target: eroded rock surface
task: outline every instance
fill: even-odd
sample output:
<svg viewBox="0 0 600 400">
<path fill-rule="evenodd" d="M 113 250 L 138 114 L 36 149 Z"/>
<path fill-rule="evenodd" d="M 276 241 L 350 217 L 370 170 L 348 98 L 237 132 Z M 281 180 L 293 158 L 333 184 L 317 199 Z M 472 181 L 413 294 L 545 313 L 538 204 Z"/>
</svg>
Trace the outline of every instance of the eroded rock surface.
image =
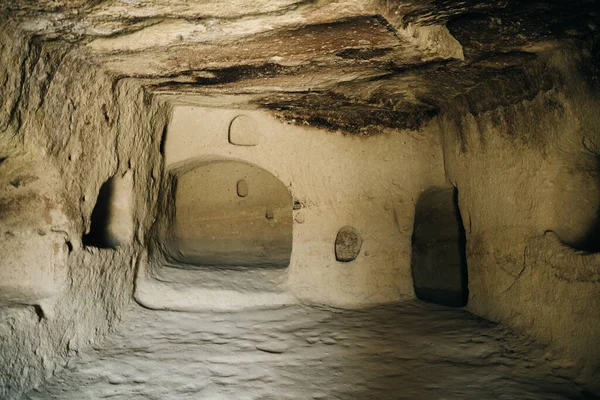
<svg viewBox="0 0 600 400">
<path fill-rule="evenodd" d="M 541 400 L 586 399 L 583 389 L 563 377 L 570 373 L 559 362 L 545 359 L 543 350 L 497 326 L 476 318 L 463 311 L 415 303 L 399 306 L 389 306 L 359 311 L 346 311 L 296 306 L 277 309 L 224 313 L 200 313 L 154 312 L 134 306 L 128 310 L 124 324 L 100 346 L 72 362 L 55 381 L 27 395 L 26 399 L 80 399 L 106 397 L 121 399 L 358 399 L 522 399 Z"/>
<path fill-rule="evenodd" d="M 600 288 L 598 283 L 599 169 L 599 20 L 597 1 L 527 1 L 341 0 L 327 1 L 277 0 L 207 1 L 17 0 L 0 2 L 0 172 L 9 167 L 24 173 L 3 173 L 1 233 L 11 254 L 0 261 L 1 276 L 23 278 L 17 292 L 30 294 L 9 303 L 0 310 L 0 397 L 13 398 L 46 380 L 116 326 L 133 295 L 133 281 L 152 243 L 163 246 L 156 232 L 168 208 L 164 206 L 167 173 L 172 164 L 211 154 L 264 165 L 303 203 L 293 220 L 293 250 L 288 273 L 265 276 L 254 271 L 232 278 L 221 271 L 159 271 L 164 284 L 188 282 L 162 291 L 147 290 L 157 308 L 170 308 L 178 293 L 202 303 L 198 288 L 216 288 L 230 294 L 262 291 L 286 304 L 297 299 L 349 308 L 414 298 L 410 268 L 411 238 L 416 199 L 429 187 L 450 183 L 457 188 L 465 232 L 470 295 L 468 310 L 526 333 L 572 364 L 573 375 L 599 389 Z M 332 257 L 331 240 L 344 223 L 350 223 L 364 235 L 364 256 L 354 260 L 351 271 Z M 465 382 L 472 368 L 451 376 L 456 385 L 426 386 L 430 390 L 456 394 L 473 382 L 479 382 L 478 390 L 502 383 L 516 389 L 528 371 L 500 379 L 490 368 L 490 381 L 480 374 Z M 232 145 L 227 138 L 231 120 L 242 113 L 255 116 L 260 124 L 260 142 L 258 146 Z M 103 185 L 121 177 L 119 200 L 105 218 L 95 218 Z M 289 355 L 294 344 L 284 343 L 242 343 L 268 357 Z M 560 396 L 561 388 L 532 385 L 509 398 Z M 271 382 L 295 388 L 303 360 L 291 360 L 292 379 L 280 372 Z M 264 224 L 276 223 L 281 213 L 265 203 L 257 213 Z M 392 377 L 389 365 L 360 357 L 361 363 Z M 340 340 L 315 334 L 305 340 L 336 347 Z M 22 252 L 29 244 L 47 259 L 56 256 L 56 262 L 35 262 L 35 255 Z M 334 376 L 323 372 L 314 379 L 326 391 Z M 447 349 L 478 350 L 477 338 L 465 345 L 449 344 Z M 232 295 L 226 302 L 216 295 L 211 300 L 237 307 L 245 301 Z M 29 174 L 28 157 L 49 168 Z M 230 393 L 207 384 L 209 399 Z M 170 131 L 172 122 L 183 123 L 174 141 Z M 333 385 L 342 398 L 356 389 Z M 410 326 L 402 335 L 420 331 L 418 321 Z M 49 209 L 58 211 L 48 223 L 43 214 Z M 436 376 L 437 369 L 426 368 L 421 376 Z M 45 176 L 54 170 L 58 178 L 31 180 Z M 149 391 L 156 375 L 144 378 Z M 255 144 L 256 139 L 245 137 L 238 143 Z M 238 199 L 235 182 L 230 183 L 233 198 Z M 19 221 L 19 213 L 36 218 Z M 535 368 L 538 378 L 548 374 Z M 255 193 L 250 183 L 247 199 Z"/>
<path fill-rule="evenodd" d="M 57 172 L 48 165 L 44 165 L 43 160 L 16 160 L 10 159 L 0 163 L 0 235 L 2 244 L 0 248 L 0 307 L 11 305 L 39 305 L 50 301 L 67 289 L 67 275 L 66 267 L 70 244 L 68 234 L 70 229 L 69 214 L 70 210 L 65 206 L 64 195 L 60 190 L 60 179 Z"/>
</svg>

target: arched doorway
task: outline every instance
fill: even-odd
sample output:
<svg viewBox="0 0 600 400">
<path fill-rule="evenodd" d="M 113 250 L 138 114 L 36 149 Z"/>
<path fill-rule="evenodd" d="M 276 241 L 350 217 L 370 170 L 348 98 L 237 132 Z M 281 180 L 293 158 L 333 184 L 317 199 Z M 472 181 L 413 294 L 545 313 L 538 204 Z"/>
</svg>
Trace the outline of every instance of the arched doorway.
<svg viewBox="0 0 600 400">
<path fill-rule="evenodd" d="M 168 204 L 170 219 L 163 240 L 163 247 L 171 261 L 196 266 L 230 266 L 285 267 L 289 265 L 292 247 L 292 219 L 293 199 L 286 185 L 271 173 L 259 166 L 237 160 L 225 159 L 212 160 L 190 163 L 170 171 L 170 198 Z"/>
</svg>

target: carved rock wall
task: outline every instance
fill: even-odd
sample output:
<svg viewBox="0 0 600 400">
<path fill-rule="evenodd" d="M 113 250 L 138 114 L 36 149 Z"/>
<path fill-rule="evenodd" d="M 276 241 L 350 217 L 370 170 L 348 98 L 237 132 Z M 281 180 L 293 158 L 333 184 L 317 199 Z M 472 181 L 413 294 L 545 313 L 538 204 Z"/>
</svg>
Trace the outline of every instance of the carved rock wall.
<svg viewBox="0 0 600 400">
<path fill-rule="evenodd" d="M 446 183 L 437 125 L 432 124 L 420 131 L 389 131 L 381 135 L 366 137 L 354 137 L 335 132 L 283 123 L 262 110 L 244 109 L 242 105 L 223 107 L 210 106 L 212 100 L 196 96 L 183 96 L 170 99 L 175 104 L 163 144 L 166 171 L 210 161 L 232 159 L 255 165 L 275 176 L 289 191 L 297 207 L 288 206 L 293 216 L 293 237 L 289 267 L 282 274 L 278 288 L 299 300 L 350 308 L 414 298 L 410 264 L 410 240 L 412 233 L 415 203 L 421 192 L 431 186 L 440 186 Z M 362 235 L 362 246 L 355 260 L 349 264 L 336 260 L 335 242 L 339 229 L 350 224 Z M 260 132 L 260 143 L 255 146 L 237 146 L 228 141 L 228 129 L 241 113 L 254 121 L 253 128 Z M 243 286 L 236 293 L 232 291 L 211 301 L 191 300 L 197 297 L 186 291 L 177 309 L 194 307 L 231 307 L 230 299 L 245 295 Z M 215 187 L 205 194 L 199 185 L 194 190 L 196 201 L 214 196 L 217 190 L 229 191 L 236 199 L 234 183 L 229 175 L 211 184 Z M 172 223 L 167 220 L 187 211 L 170 211 L 172 202 L 168 200 L 161 208 L 158 224 L 160 232 L 167 232 Z M 162 308 L 173 308 L 168 300 L 163 307 L 149 289 L 144 305 Z M 203 235 L 214 231 L 209 225 L 198 223 L 196 229 Z M 249 260 L 260 266 L 260 257 L 247 246 Z M 242 275 L 228 272 L 230 281 L 245 281 Z M 248 230 L 249 243 L 264 233 Z M 193 290 L 195 278 L 187 277 L 186 290 Z M 257 305 L 254 301 L 240 301 L 239 305 Z M 270 224 L 263 211 L 261 223 Z M 236 235 L 239 226 L 224 235 Z M 170 189 L 164 189 L 165 196 L 171 200 Z M 159 241 L 158 247 L 168 247 L 166 241 Z M 256 190 L 248 179 L 248 191 Z M 260 274 L 256 279 L 269 280 Z M 188 185 L 191 189 L 195 185 L 191 180 Z M 226 282 L 219 289 L 232 285 Z M 222 224 L 229 223 L 223 215 Z M 233 244 L 230 250 L 237 251 Z"/>
<path fill-rule="evenodd" d="M 379 1 L 345 0 L 317 2 L 291 0 L 227 2 L 170 2 L 145 0 L 138 3 L 16 0 L 0 4 L 0 233 L 6 253 L 0 262 L 1 296 L 0 332 L 0 388 L 0 398 L 11 398 L 42 382 L 114 326 L 132 295 L 135 270 L 144 259 L 156 219 L 167 211 L 157 200 L 167 168 L 207 155 L 241 160 L 264 167 L 286 185 L 299 207 L 293 211 L 293 246 L 290 265 L 283 275 L 270 277 L 295 299 L 338 306 L 355 307 L 414 298 L 409 259 L 415 201 L 425 188 L 445 185 L 447 177 L 456 188 L 465 230 L 470 295 L 468 307 L 472 312 L 530 334 L 553 349 L 554 356 L 571 360 L 575 376 L 597 382 L 599 353 L 598 208 L 600 203 L 598 97 L 587 84 L 598 84 L 597 15 L 594 2 L 489 2 Z M 349 263 L 335 261 L 334 242 L 338 230 L 347 224 L 359 231 L 363 242 L 356 259 Z M 232 119 L 247 112 L 259 122 L 260 134 L 241 132 Z M 253 276 L 242 275 L 228 293 L 257 284 Z M 193 297 L 188 288 L 205 279 L 184 272 L 191 285 L 174 290 Z M 116 198 L 100 195 L 106 182 Z M 196 103 L 196 96 L 210 97 L 212 104 Z M 235 189 L 240 196 L 253 188 L 242 185 Z M 247 96 L 243 106 L 235 101 L 238 96 Z M 165 301 L 149 291 L 158 304 Z"/>
<path fill-rule="evenodd" d="M 0 284 L 4 305 L 0 310 L 0 398 L 12 398 L 43 381 L 62 368 L 71 357 L 98 340 L 119 320 L 122 308 L 131 300 L 134 273 L 151 219 L 150 215 L 155 202 L 153 191 L 160 162 L 158 148 L 167 110 L 151 98 L 144 96 L 138 85 L 128 80 L 120 80 L 93 67 L 79 55 L 76 46 L 41 41 L 26 35 L 7 22 L 0 30 L 0 75 L 4 80 L 0 118 L 0 168 L 3 211 L 0 215 L 0 232 L 4 252 L 11 253 L 0 262 L 2 280 Z M 132 176 L 131 223 L 135 228 L 130 241 L 115 249 L 102 249 L 83 245 L 82 238 L 90 229 L 91 217 L 101 185 L 111 177 Z M 17 239 L 27 232 L 27 247 Z M 14 278 L 20 280 L 21 286 L 13 285 L 7 290 Z"/>
<path fill-rule="evenodd" d="M 564 74 L 569 85 L 542 92 L 532 99 L 477 114 L 468 114 L 456 120 L 445 119 L 444 140 L 445 165 L 449 179 L 458 189 L 459 204 L 465 228 L 470 297 L 467 308 L 474 313 L 530 334 L 541 342 L 550 344 L 555 356 L 563 356 L 576 362 L 572 366 L 590 380 L 598 374 L 600 351 L 597 340 L 600 335 L 600 289 L 597 273 L 600 268 L 596 251 L 599 239 L 596 229 L 600 216 L 600 172 L 598 168 L 600 125 L 597 116 L 598 104 L 584 80 L 572 67 L 572 60 L 558 53 L 551 61 L 559 74 Z"/>
</svg>

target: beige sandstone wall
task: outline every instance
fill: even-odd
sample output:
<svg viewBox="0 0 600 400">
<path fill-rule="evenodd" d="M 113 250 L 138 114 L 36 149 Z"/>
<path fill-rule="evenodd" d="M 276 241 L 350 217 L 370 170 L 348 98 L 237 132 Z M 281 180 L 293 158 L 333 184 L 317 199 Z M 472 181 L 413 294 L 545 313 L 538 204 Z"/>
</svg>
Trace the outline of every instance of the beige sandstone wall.
<svg viewBox="0 0 600 400">
<path fill-rule="evenodd" d="M 10 398 L 38 384 L 63 367 L 69 358 L 91 345 L 119 320 L 121 311 L 131 298 L 134 272 L 151 219 L 159 168 L 158 147 L 167 112 L 160 110 L 160 105 L 128 80 L 119 80 L 98 70 L 79 57 L 77 48 L 50 42 L 39 42 L 10 25 L 0 27 L 0 72 L 2 107 L 0 114 L 0 180 L 0 236 L 3 244 L 0 259 L 0 290 L 2 297 L 0 310 L 0 398 Z M 131 232 L 125 243 L 114 250 L 82 246 L 82 238 L 89 228 L 91 215 L 101 185 L 112 176 L 119 177 L 132 175 L 131 216 L 129 228 L 118 232 Z"/>
<path fill-rule="evenodd" d="M 467 308 L 476 314 L 511 326 L 551 345 L 552 357 L 566 357 L 585 380 L 597 375 L 600 346 L 599 255 L 574 250 L 572 246 L 587 246 L 598 219 L 599 192 L 598 156 L 600 152 L 598 104 L 573 69 L 564 71 L 562 86 L 548 89 L 529 100 L 459 117 L 448 114 L 439 126 L 429 123 L 419 131 L 393 131 L 370 137 L 349 136 L 308 127 L 287 125 L 263 111 L 213 107 L 180 102 L 171 115 L 170 101 L 144 93 L 133 80 L 109 75 L 86 60 L 81 49 L 64 41 L 40 42 L 6 21 L 0 28 L 0 202 L 0 228 L 5 254 L 0 261 L 0 360 L 0 397 L 9 398 L 38 384 L 64 366 L 69 358 L 102 337 L 119 319 L 122 308 L 132 299 L 135 271 L 144 254 L 157 211 L 157 195 L 165 169 L 209 155 L 251 162 L 274 174 L 303 206 L 294 212 L 292 257 L 282 283 L 295 300 L 352 308 L 413 298 L 409 250 L 416 198 L 428 187 L 446 185 L 446 177 L 458 188 L 460 206 L 467 237 L 470 299 Z M 101 185 L 113 176 L 118 182 L 124 198 L 114 200 L 124 224 L 113 224 L 106 230 L 117 233 L 119 248 L 84 247 L 81 239 L 90 229 L 92 214 Z M 348 225 L 355 227 L 363 238 L 361 253 L 351 264 L 335 261 L 334 243 L 339 228 Z M 233 118 L 241 114 L 250 116 L 260 128 L 259 146 L 233 146 L 228 141 L 228 128 Z M 493 90 L 470 103 L 495 103 Z M 165 159 L 160 158 L 161 135 L 171 117 L 163 147 Z"/>
<path fill-rule="evenodd" d="M 11 204 L 11 214 L 1 214 L 2 235 L 18 233 L 19 241 L 10 242 L 17 253 L 15 259 L 0 264 L 4 278 L 2 284 L 3 302 L 0 311 L 0 357 L 8 362 L 0 364 L 0 397 L 11 397 L 42 382 L 63 367 L 67 360 L 102 337 L 119 319 L 124 305 L 131 300 L 135 270 L 156 214 L 156 197 L 164 169 L 160 155 L 161 136 L 171 112 L 168 103 L 145 93 L 130 79 L 119 79 L 87 64 L 76 46 L 36 41 L 11 26 L 2 28 L 1 48 L 4 109 L 0 115 L 1 141 L 2 202 Z M 207 154 L 234 158 L 260 165 L 277 176 L 304 206 L 294 213 L 294 246 L 291 265 L 285 280 L 290 293 L 300 300 L 349 307 L 413 298 L 410 270 L 410 240 L 414 202 L 424 188 L 445 183 L 440 144 L 434 126 L 419 132 L 392 132 L 380 136 L 361 138 L 284 124 L 263 112 L 248 111 L 263 126 L 259 153 L 250 147 L 232 146 L 227 139 L 228 123 L 241 111 L 213 109 L 216 120 L 176 119 L 189 108 L 181 107 L 174 112 L 172 124 L 188 121 L 178 128 L 184 136 L 205 131 L 203 140 L 172 152 L 170 138 L 165 144 L 167 164 Z M 113 216 L 103 230 L 117 235 L 106 249 L 83 245 L 83 237 L 90 231 L 92 214 L 101 186 L 112 178 L 119 195 L 111 200 Z M 365 239 L 358 259 L 350 264 L 335 261 L 334 243 L 338 229 L 351 223 Z M 35 193 L 36 202 L 14 204 L 17 190 Z M 18 216 L 30 209 L 31 223 L 21 224 Z M 42 218 L 46 210 L 58 220 Z M 32 237 L 39 237 L 43 245 L 35 245 Z M 38 252 L 31 256 L 27 242 Z M 37 264 L 29 259 L 46 260 Z M 115 218 L 124 221 L 120 227 Z"/>
<path fill-rule="evenodd" d="M 535 98 L 475 115 L 469 114 L 457 119 L 447 118 L 443 121 L 445 166 L 449 179 L 458 188 L 459 203 L 466 232 L 470 298 L 467 307 L 471 312 L 528 333 L 541 342 L 551 345 L 550 358 L 564 357 L 573 361 L 572 366 L 575 373 L 583 372 L 582 379 L 596 377 L 600 363 L 600 317 L 600 256 L 593 253 L 600 240 L 597 234 L 600 204 L 599 138 L 600 134 L 599 104 L 591 95 L 589 88 L 574 69 L 568 69 L 569 61 L 558 56 L 552 61 L 568 83 L 540 93 Z"/>
<path fill-rule="evenodd" d="M 180 104 L 175 106 L 164 143 L 165 165 L 167 169 L 206 159 L 233 159 L 251 163 L 272 173 L 289 189 L 295 201 L 301 203 L 301 208 L 293 211 L 293 240 L 291 260 L 279 289 L 288 295 L 277 301 L 288 302 L 298 300 L 351 308 L 414 298 L 410 264 L 410 241 L 413 225 L 414 205 L 421 192 L 429 187 L 446 185 L 442 162 L 441 147 L 434 124 L 419 132 L 403 131 L 368 137 L 353 137 L 317 129 L 286 124 L 261 111 L 249 109 L 244 110 Z M 355 261 L 345 263 L 336 260 L 334 246 L 338 230 L 347 225 L 354 227 L 363 239 L 361 251 Z M 253 124 L 260 137 L 259 144 L 255 146 L 239 146 L 229 143 L 228 134 L 230 123 L 239 115 L 247 115 Z M 220 296 L 201 296 L 188 286 L 176 308 L 206 308 L 228 306 L 234 301 Z M 162 308 L 159 300 L 152 295 L 159 288 L 147 288 L 146 305 Z M 254 301 L 239 300 L 239 304 L 254 305 Z M 232 274 L 230 280 L 243 279 Z M 226 296 L 237 296 L 230 291 Z M 164 308 L 171 308 L 166 301 Z"/>
</svg>

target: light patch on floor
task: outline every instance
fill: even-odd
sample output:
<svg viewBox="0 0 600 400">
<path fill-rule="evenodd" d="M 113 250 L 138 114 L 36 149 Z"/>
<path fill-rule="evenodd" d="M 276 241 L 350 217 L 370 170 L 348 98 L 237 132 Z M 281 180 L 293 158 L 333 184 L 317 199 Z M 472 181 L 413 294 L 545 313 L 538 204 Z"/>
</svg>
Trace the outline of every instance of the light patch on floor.
<svg viewBox="0 0 600 400">
<path fill-rule="evenodd" d="M 191 313 L 147 310 L 136 305 L 131 306 L 122 325 L 93 351 L 72 362 L 62 374 L 45 386 L 28 394 L 26 399 L 237 399 L 542 399 L 546 400 L 584 398 L 579 387 L 563 377 L 565 372 L 548 360 L 544 350 L 498 326 L 477 318 L 461 310 L 410 302 L 402 305 L 388 306 L 359 311 L 349 311 L 301 306 L 239 312 L 211 312 Z"/>
</svg>

